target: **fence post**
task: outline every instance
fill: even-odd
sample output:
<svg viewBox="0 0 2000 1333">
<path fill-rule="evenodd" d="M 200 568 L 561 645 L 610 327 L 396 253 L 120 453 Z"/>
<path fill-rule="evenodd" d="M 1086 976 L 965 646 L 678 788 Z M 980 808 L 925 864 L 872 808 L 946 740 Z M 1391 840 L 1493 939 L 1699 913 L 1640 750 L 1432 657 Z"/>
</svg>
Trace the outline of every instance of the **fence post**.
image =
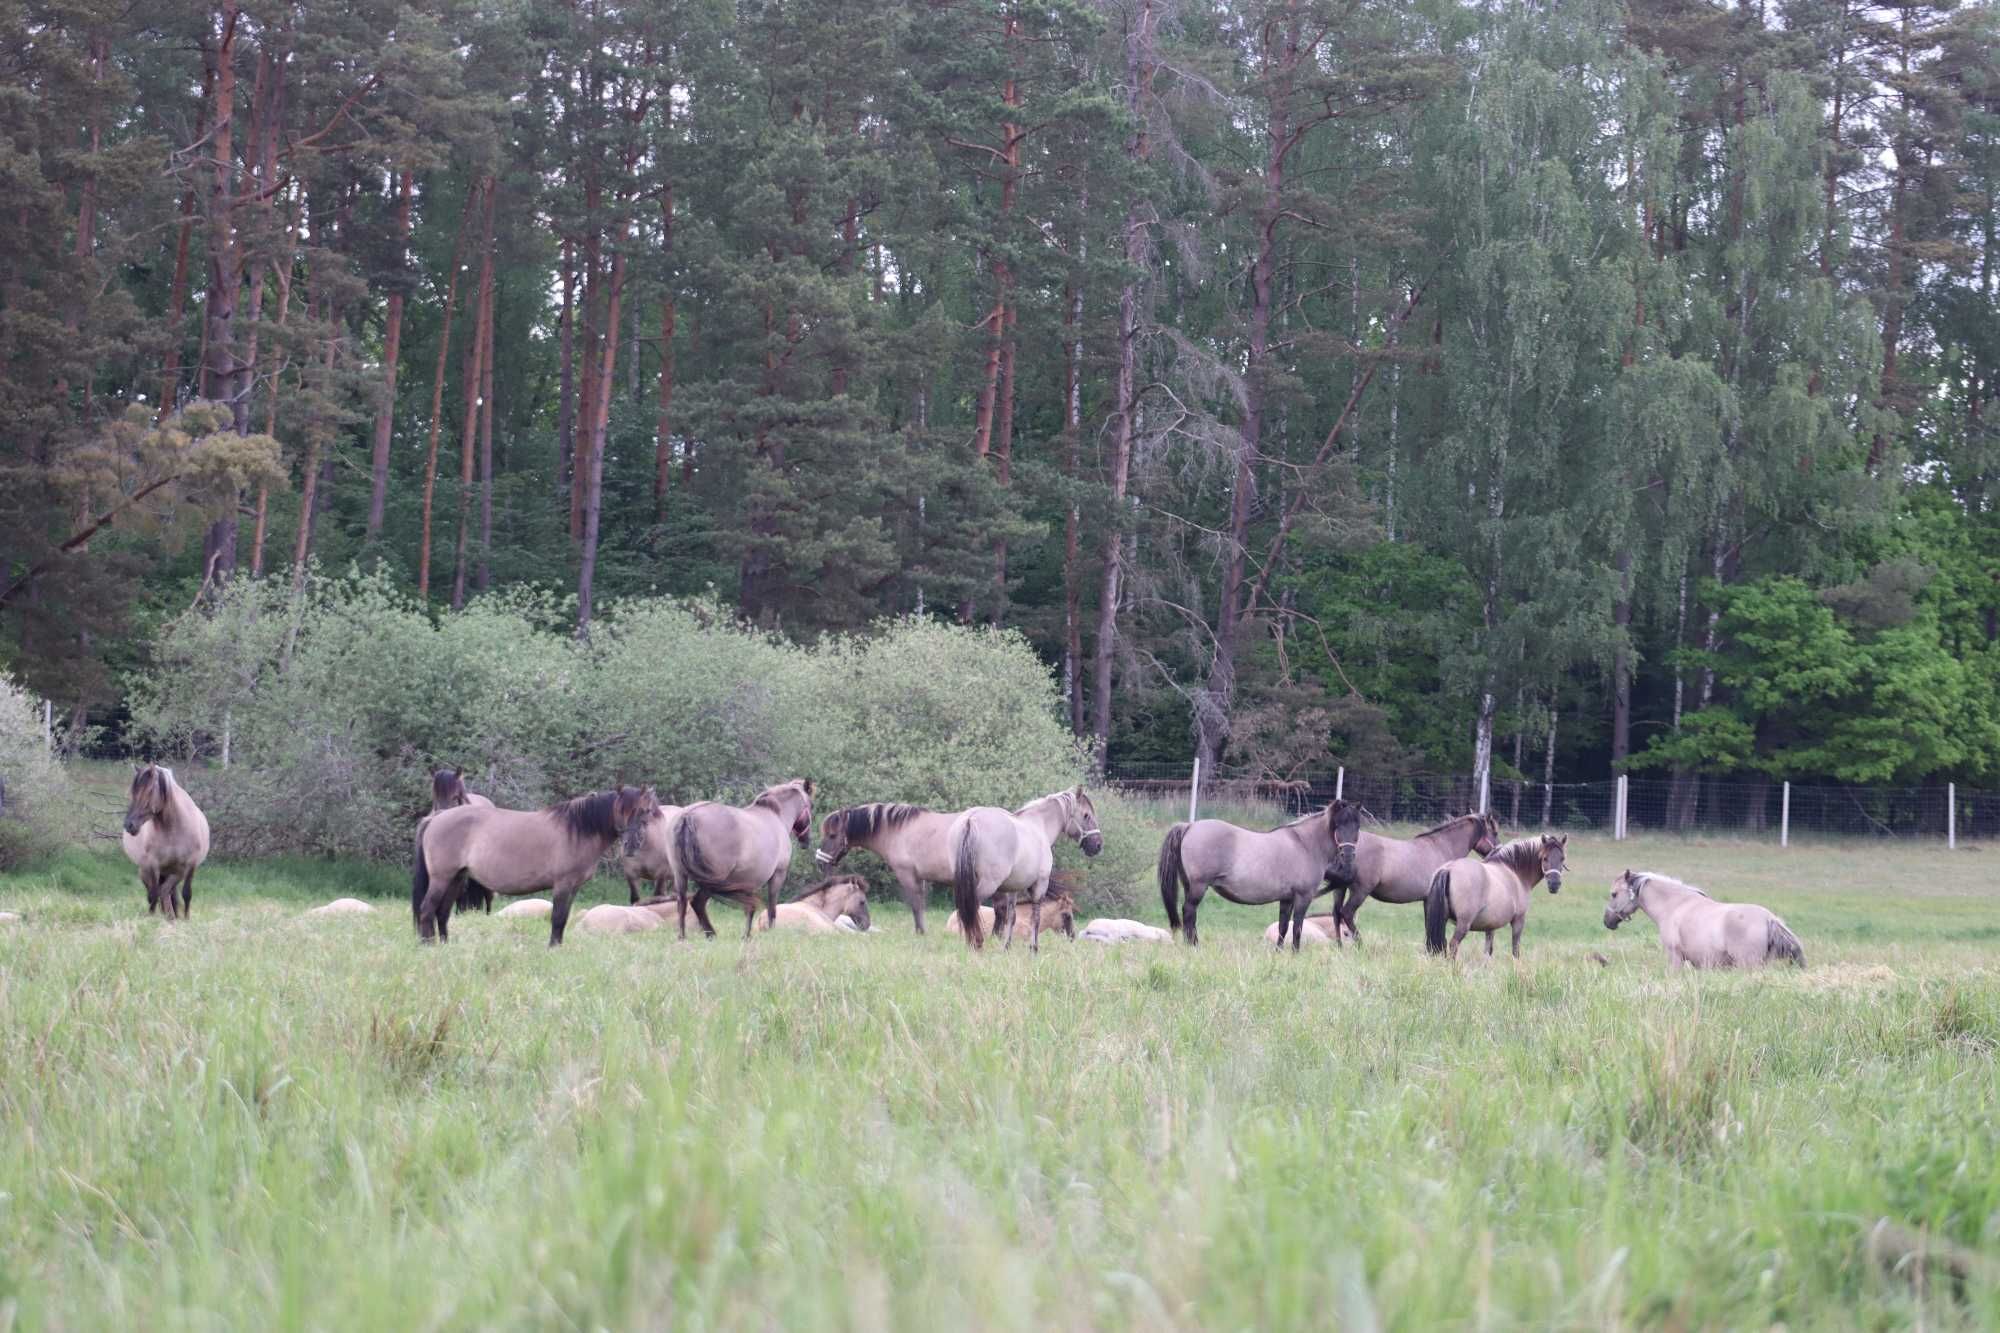
<svg viewBox="0 0 2000 1333">
<path fill-rule="evenodd" d="M 1191 781 L 1188 818 L 1190 822 L 1195 821 L 1200 784 L 1201 769 L 1199 756 L 1195 756 L 1193 763 Z"/>
<path fill-rule="evenodd" d="M 1336 783 L 1335 800 L 1342 799 L 1344 791 L 1344 766 L 1340 766 L 1337 770 Z"/>
<path fill-rule="evenodd" d="M 1787 779 L 1782 785 L 1781 802 L 1781 818 L 1780 841 L 1781 849 L 1789 846 L 1789 826 L 1790 784 Z"/>
<path fill-rule="evenodd" d="M 1955 849 L 1956 843 L 1956 815 L 1955 782 L 1947 784 L 1947 837 L 1948 849 Z"/>
<path fill-rule="evenodd" d="M 1628 774 L 1619 774 L 1616 779 L 1613 816 L 1613 840 L 1624 840 L 1628 834 L 1626 828 L 1628 792 Z"/>
<path fill-rule="evenodd" d="M 1484 814 L 1490 810 L 1490 766 L 1481 776 L 1478 813 Z"/>
</svg>

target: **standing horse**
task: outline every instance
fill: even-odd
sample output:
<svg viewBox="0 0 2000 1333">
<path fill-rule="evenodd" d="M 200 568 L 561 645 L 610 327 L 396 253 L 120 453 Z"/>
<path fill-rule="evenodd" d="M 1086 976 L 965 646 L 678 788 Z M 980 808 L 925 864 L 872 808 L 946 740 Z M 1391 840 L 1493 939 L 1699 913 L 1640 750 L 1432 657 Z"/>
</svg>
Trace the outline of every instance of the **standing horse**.
<svg viewBox="0 0 2000 1333">
<path fill-rule="evenodd" d="M 889 866 L 914 917 L 916 934 L 923 935 L 926 900 L 930 884 L 950 885 L 953 873 L 949 832 L 958 815 L 897 803 L 871 803 L 835 810 L 822 821 L 820 843 L 814 853 L 815 862 L 828 868 L 838 864 L 850 849 L 858 847 L 875 853 Z"/>
<path fill-rule="evenodd" d="M 464 783 L 462 767 L 434 769 L 432 781 L 433 801 L 431 814 L 467 805 L 491 808 L 494 804 L 489 798 L 470 791 Z M 492 912 L 493 894 L 475 881 L 468 881 L 460 905 L 467 913 L 478 908 L 488 913 Z"/>
<path fill-rule="evenodd" d="M 789 870 L 790 856 L 787 835 L 805 846 L 812 823 L 812 780 L 801 778 L 766 789 L 745 807 L 706 801 L 686 807 L 673 822 L 674 892 L 680 898 L 679 929 L 683 940 L 692 884 L 692 906 L 706 936 L 716 934 L 704 908 L 708 898 L 719 894 L 740 902 L 761 887 L 765 893 L 768 925 L 776 921 L 777 896 Z M 747 915 L 754 920 L 754 898 L 748 897 Z M 752 921 L 746 919 L 746 939 L 752 931 Z"/>
<path fill-rule="evenodd" d="M 149 913 L 160 908 L 169 919 L 189 915 L 193 874 L 206 858 L 210 847 L 210 829 L 205 817 L 168 767 L 150 764 L 138 769 L 131 783 L 121 842 L 122 850 L 136 866 L 147 895 Z"/>
<path fill-rule="evenodd" d="M 1052 846 L 1059 837 L 1075 838 L 1086 856 L 1096 857 L 1102 850 L 1102 838 L 1091 801 L 1080 784 L 1075 789 L 1046 795 L 1013 812 L 995 807 L 974 807 L 956 816 L 952 828 L 954 902 L 961 928 L 973 950 L 982 949 L 985 938 L 978 907 L 1000 890 L 1028 899 L 1031 905 L 1031 952 L 1038 952 L 1042 905 L 1052 869 Z M 1003 947 L 1010 948 L 1014 929 L 1011 909 L 1005 917 Z"/>
<path fill-rule="evenodd" d="M 1760 967 L 1771 960 L 1782 960 L 1803 968 L 1805 961 L 1801 943 L 1780 918 L 1761 906 L 1718 902 L 1697 887 L 1660 874 L 1627 870 L 1615 881 L 1604 919 L 1605 928 L 1614 930 L 1636 911 L 1643 911 L 1655 921 L 1670 968 Z"/>
<path fill-rule="evenodd" d="M 1450 957 L 1455 959 L 1464 936 L 1473 929 L 1485 932 L 1487 955 L 1492 956 L 1494 932 L 1503 925 L 1511 927 L 1512 956 L 1519 959 L 1521 937 L 1534 886 L 1546 877 L 1551 896 L 1559 890 L 1566 863 L 1566 836 L 1544 835 L 1513 840 L 1482 860 L 1463 858 L 1448 862 L 1435 873 L 1425 901 L 1426 947 L 1433 954 L 1446 951 L 1445 927 L 1448 920 L 1458 924 L 1449 946 Z"/>
<path fill-rule="evenodd" d="M 1499 841 L 1498 819 L 1490 812 L 1458 816 L 1408 840 L 1393 839 L 1362 831 L 1355 850 L 1353 876 L 1336 913 L 1352 938 L 1359 940 L 1355 918 L 1361 903 L 1371 896 L 1390 903 L 1424 902 L 1434 873 L 1446 862 L 1472 854 L 1491 855 Z"/>
<path fill-rule="evenodd" d="M 413 870 L 412 908 L 420 939 L 448 939 L 448 918 L 470 879 L 494 892 L 514 897 L 546 889 L 552 894 L 550 946 L 560 945 L 576 891 L 591 877 L 600 857 L 631 823 L 658 806 L 653 789 L 626 787 L 584 795 L 533 813 L 467 804 L 429 817 L 419 826 Z"/>
<path fill-rule="evenodd" d="M 1267 832 L 1247 829 L 1215 818 L 1177 823 L 1165 834 L 1158 859 L 1158 882 L 1170 927 L 1183 930 L 1187 944 L 1198 944 L 1196 918 L 1200 900 L 1211 887 L 1228 901 L 1251 905 L 1281 903 L 1279 940 L 1289 927 L 1296 952 L 1304 917 L 1325 881 L 1342 882 L 1353 874 L 1360 815 L 1360 805 L 1337 799 L 1326 808 Z"/>
<path fill-rule="evenodd" d="M 640 885 L 650 883 L 655 897 L 665 892 L 665 886 L 674 884 L 673 822 L 682 813 L 683 807 L 659 805 L 654 811 L 628 825 L 621 839 L 620 868 L 628 884 L 631 905 L 641 903 Z"/>
</svg>

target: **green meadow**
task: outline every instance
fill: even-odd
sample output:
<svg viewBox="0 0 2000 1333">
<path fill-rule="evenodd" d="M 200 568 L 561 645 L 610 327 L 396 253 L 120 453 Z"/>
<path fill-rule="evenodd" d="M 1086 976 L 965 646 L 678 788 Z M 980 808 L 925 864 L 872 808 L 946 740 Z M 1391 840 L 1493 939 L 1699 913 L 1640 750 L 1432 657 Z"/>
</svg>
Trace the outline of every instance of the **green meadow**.
<svg viewBox="0 0 2000 1333">
<path fill-rule="evenodd" d="M 669 931 L 545 944 L 545 923 L 459 917 L 447 947 L 415 945 L 401 871 L 330 862 L 217 863 L 198 876 L 191 923 L 148 920 L 134 875 L 114 851 L 74 852 L 1 879 L 0 1007 L 0 1328 L 1143 1328 L 1990 1328 L 2000 1323 L 1999 851 L 1883 844 L 1775 845 L 1577 838 L 1564 892 L 1536 896 L 1519 965 L 1468 946 L 1457 968 L 1422 954 L 1419 908 L 1367 905 L 1363 948 L 1272 955 L 1259 935 L 1276 913 L 1205 901 L 1203 947 L 1047 943 L 974 956 L 942 930 L 918 939 L 899 904 L 878 901 L 873 935 L 676 941 Z M 1666 870 L 1782 913 L 1806 945 L 1805 971 L 1668 976 L 1649 922 L 1602 929 L 1608 881 L 1626 865 Z M 373 917 L 307 918 L 303 909 L 342 894 L 381 900 Z M 1133 883 L 1121 913 L 1161 923 L 1156 889 Z M 623 883 L 602 877 L 582 901 L 623 900 Z"/>
</svg>

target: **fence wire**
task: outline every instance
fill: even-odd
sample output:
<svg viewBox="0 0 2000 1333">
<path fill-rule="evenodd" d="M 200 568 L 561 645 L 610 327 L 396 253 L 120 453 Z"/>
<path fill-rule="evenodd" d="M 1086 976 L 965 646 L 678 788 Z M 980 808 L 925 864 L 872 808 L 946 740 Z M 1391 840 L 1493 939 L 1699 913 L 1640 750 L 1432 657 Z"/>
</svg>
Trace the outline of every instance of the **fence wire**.
<svg viewBox="0 0 2000 1333">
<path fill-rule="evenodd" d="M 1338 793 L 1362 804 L 1374 817 L 1392 824 L 1432 824 L 1478 807 L 1478 793 L 1468 775 L 1423 774 L 1388 776 L 1330 770 L 1287 780 L 1227 773 L 1202 779 L 1199 809 L 1264 804 L 1287 816 L 1323 806 Z M 1630 776 L 1627 781 L 1626 828 L 1628 833 L 1713 833 L 1777 839 L 1785 819 L 1785 787 L 1779 780 L 1722 779 L 1692 774 L 1679 777 Z M 1953 820 L 1948 787 L 1874 787 L 1794 783 L 1789 790 L 1789 836 L 1861 837 L 1944 840 Z M 1490 804 L 1506 827 L 1613 831 L 1617 803 L 1617 780 L 1588 782 L 1493 781 Z M 1186 804 L 1191 789 L 1191 765 L 1113 764 L 1107 782 L 1128 793 Z M 2000 792 L 1956 790 L 1955 828 L 1959 839 L 2000 838 Z"/>
</svg>

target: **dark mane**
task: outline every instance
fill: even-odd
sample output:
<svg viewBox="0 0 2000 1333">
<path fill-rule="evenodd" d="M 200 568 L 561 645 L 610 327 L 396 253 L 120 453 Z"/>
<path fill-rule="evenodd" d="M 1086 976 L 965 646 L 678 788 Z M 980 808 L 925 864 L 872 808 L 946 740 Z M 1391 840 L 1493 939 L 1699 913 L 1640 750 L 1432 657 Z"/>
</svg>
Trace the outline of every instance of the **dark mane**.
<svg viewBox="0 0 2000 1333">
<path fill-rule="evenodd" d="M 1486 858 L 1487 863 L 1504 865 L 1518 872 L 1539 875 L 1542 871 L 1540 848 L 1542 841 L 1541 835 L 1532 835 L 1502 845 Z"/>
<path fill-rule="evenodd" d="M 435 771 L 433 775 L 433 801 L 435 806 L 453 799 L 465 792 L 461 775 L 454 769 L 442 768 Z"/>
<path fill-rule="evenodd" d="M 618 835 L 614 813 L 618 792 L 613 790 L 592 793 L 546 807 L 544 812 L 552 817 L 574 837 L 580 840 L 594 838 L 609 840 Z"/>
<path fill-rule="evenodd" d="M 799 893 L 796 900 L 802 900 L 835 888 L 851 884 L 861 886 L 865 895 L 867 884 L 866 877 L 858 874 L 839 874 L 818 881 Z"/>
<path fill-rule="evenodd" d="M 868 838 L 879 832 L 894 828 L 927 811 L 923 807 L 904 803 L 882 803 L 878 802 L 849 808 L 843 811 L 845 836 L 851 841 Z"/>
</svg>

